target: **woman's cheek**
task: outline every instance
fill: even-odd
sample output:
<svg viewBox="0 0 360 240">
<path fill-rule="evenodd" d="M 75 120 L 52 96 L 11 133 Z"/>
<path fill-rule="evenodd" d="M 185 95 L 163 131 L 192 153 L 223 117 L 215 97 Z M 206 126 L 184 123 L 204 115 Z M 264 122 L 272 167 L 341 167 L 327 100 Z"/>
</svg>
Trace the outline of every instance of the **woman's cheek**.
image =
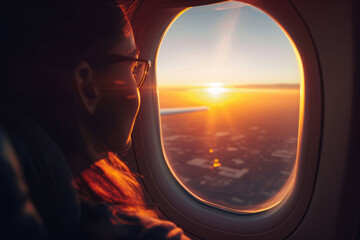
<svg viewBox="0 0 360 240">
<path fill-rule="evenodd" d="M 120 148 L 129 144 L 130 137 L 139 108 L 140 100 L 137 89 L 131 91 L 127 90 L 122 92 L 123 93 L 118 92 L 113 94 L 109 94 L 105 102 L 112 107 L 106 107 L 107 111 L 106 115 L 109 116 L 104 119 L 107 124 L 105 132 L 107 132 L 106 141 L 111 150 L 121 150 Z"/>
</svg>

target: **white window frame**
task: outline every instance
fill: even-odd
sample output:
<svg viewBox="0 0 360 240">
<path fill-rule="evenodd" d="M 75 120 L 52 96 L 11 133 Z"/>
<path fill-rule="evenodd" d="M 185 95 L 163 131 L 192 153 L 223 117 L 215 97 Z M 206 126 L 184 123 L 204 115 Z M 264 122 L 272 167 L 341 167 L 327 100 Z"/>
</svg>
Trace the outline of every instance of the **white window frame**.
<svg viewBox="0 0 360 240">
<path fill-rule="evenodd" d="M 252 214 L 240 214 L 222 210 L 200 202 L 185 191 L 171 174 L 165 160 L 161 140 L 161 128 L 159 120 L 158 99 L 156 87 L 156 65 L 154 64 L 141 91 L 141 107 L 133 135 L 133 144 L 138 166 L 144 181 L 144 185 L 149 195 L 164 215 L 193 236 L 205 239 L 255 239 L 281 239 L 288 236 L 297 228 L 304 216 L 309 206 L 315 183 L 321 139 L 322 113 L 322 96 L 321 79 L 316 51 L 310 34 L 301 17 L 289 1 L 281 0 L 260 0 L 256 1 L 246 0 L 240 1 L 254 6 L 269 14 L 284 28 L 295 44 L 301 56 L 304 70 L 303 98 L 303 121 L 299 129 L 299 138 L 297 160 L 298 166 L 296 180 L 292 190 L 286 199 L 276 206 L 264 212 Z M 166 4 L 167 3 L 155 4 L 145 0 L 136 14 L 134 22 L 135 36 L 143 57 L 148 58 L 155 62 L 159 45 L 166 30 L 179 13 L 189 6 L 190 2 Z M 200 5 L 215 1 L 206 1 L 196 1 Z"/>
</svg>

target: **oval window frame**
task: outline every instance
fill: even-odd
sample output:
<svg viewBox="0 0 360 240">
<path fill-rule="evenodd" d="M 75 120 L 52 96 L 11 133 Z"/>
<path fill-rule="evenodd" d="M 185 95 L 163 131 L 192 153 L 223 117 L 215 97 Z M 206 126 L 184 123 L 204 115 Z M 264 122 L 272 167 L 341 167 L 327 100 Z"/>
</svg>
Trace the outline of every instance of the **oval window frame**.
<svg viewBox="0 0 360 240">
<path fill-rule="evenodd" d="M 247 210 L 233 208 L 224 204 L 213 202 L 205 196 L 204 192 L 201 197 L 196 195 L 195 192 L 200 190 L 193 189 L 182 181 L 181 177 L 176 175 L 176 169 L 172 165 L 171 154 L 166 154 L 166 148 L 164 145 L 162 146 L 165 157 L 164 158 L 172 174 L 177 181 L 180 186 L 193 198 L 202 203 L 216 208 L 235 213 L 245 214 L 258 213 L 266 211 L 271 208 L 277 205 L 286 198 L 286 197 L 290 192 L 295 179 L 297 164 L 297 156 L 293 164 L 293 168 L 288 178 L 283 185 L 276 194 L 265 201 L 260 203 L 249 206 Z M 288 41 L 292 47 L 295 56 L 297 60 L 298 69 L 300 74 L 300 81 L 299 83 L 300 87 L 299 91 L 304 93 L 303 84 L 304 86 L 303 65 L 299 53 L 294 43 L 291 38 L 279 24 L 278 27 L 282 30 Z M 186 9 L 180 14 L 176 18 L 169 26 L 168 29 L 170 29 L 172 25 L 184 12 L 190 9 Z M 266 14 L 265 12 L 261 11 L 261 9 L 248 5 L 262 12 L 262 14 Z M 303 108 L 303 98 L 299 100 Z M 162 40 L 163 41 L 167 32 L 166 30 Z M 162 132 L 162 137 L 169 137 L 164 135 Z M 162 44 L 161 42 L 159 49 L 159 53 Z M 300 125 L 302 124 L 301 119 L 299 119 Z M 159 95 L 161 88 L 158 89 Z M 272 17 L 267 15 L 270 19 Z M 202 59 L 203 62 L 206 59 Z M 301 117 L 299 113 L 299 118 Z M 226 7 L 225 5 L 222 7 Z M 159 54 L 158 52 L 157 58 Z"/>
<path fill-rule="evenodd" d="M 137 161 L 140 172 L 143 176 L 145 189 L 164 215 L 195 236 L 207 239 L 235 239 L 241 236 L 245 239 L 259 239 L 275 237 L 285 238 L 298 226 L 306 212 L 310 202 L 313 191 L 316 175 L 320 149 L 322 118 L 322 94 L 320 70 L 315 47 L 310 34 L 301 17 L 293 6 L 287 1 L 283 0 L 271 1 L 240 1 L 261 9 L 273 18 L 290 35 L 300 54 L 303 64 L 305 84 L 304 83 L 303 122 L 301 138 L 298 154 L 298 170 L 293 192 L 288 198 L 276 206 L 264 212 L 253 214 L 236 214 L 205 205 L 189 197 L 178 184 L 167 167 L 161 144 L 158 104 L 155 81 L 156 76 L 154 67 L 150 72 L 146 84 L 141 91 L 142 99 L 142 105 L 133 135 L 134 148 Z M 142 29 L 134 33 L 136 38 L 141 40 L 137 43 L 143 54 L 155 61 L 159 44 L 166 30 L 173 20 L 188 5 L 180 3 L 152 5 L 144 2 L 141 6 L 134 20 L 135 29 Z M 201 5 L 207 1 L 202 1 Z"/>
</svg>

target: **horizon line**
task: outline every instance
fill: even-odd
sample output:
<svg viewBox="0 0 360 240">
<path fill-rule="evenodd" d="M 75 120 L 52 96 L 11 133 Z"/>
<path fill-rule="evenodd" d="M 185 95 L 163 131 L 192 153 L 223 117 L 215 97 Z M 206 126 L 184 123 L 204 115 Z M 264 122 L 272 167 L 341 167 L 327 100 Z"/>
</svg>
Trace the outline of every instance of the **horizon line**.
<svg viewBox="0 0 360 240">
<path fill-rule="evenodd" d="M 220 86 L 223 88 L 236 88 L 265 89 L 300 89 L 300 83 L 281 83 L 267 84 L 261 83 L 259 84 L 246 84 L 228 85 Z M 212 86 L 200 85 L 166 85 L 164 86 L 158 86 L 159 89 L 177 89 L 181 88 L 184 89 L 209 88 Z"/>
</svg>

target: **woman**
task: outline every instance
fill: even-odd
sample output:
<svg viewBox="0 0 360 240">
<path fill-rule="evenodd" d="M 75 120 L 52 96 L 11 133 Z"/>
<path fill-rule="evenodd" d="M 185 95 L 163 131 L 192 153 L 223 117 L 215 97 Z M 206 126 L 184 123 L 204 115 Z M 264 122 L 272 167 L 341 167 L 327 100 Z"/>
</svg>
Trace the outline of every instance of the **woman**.
<svg viewBox="0 0 360 240">
<path fill-rule="evenodd" d="M 2 14 L 2 50 L 1 81 L 2 85 L 1 120 L 13 144 L 19 163 L 22 167 L 21 171 L 14 170 L 19 182 L 23 177 L 28 189 L 23 191 L 23 196 L 29 196 L 31 208 L 28 212 L 43 230 L 39 235 L 56 239 L 69 238 L 100 239 L 187 239 L 179 228 L 169 222 L 158 220 L 154 211 L 148 209 L 145 204 L 140 185 L 124 163 L 111 152 L 127 150 L 131 144 L 131 134 L 140 103 L 139 90 L 145 78 L 150 64 L 147 60 L 137 59 L 139 53 L 135 43 L 131 27 L 124 7 L 113 0 L 84 0 L 20 1 L 8 4 L 6 13 Z M 76 188 L 78 198 L 73 197 L 71 183 Z M 16 215 L 16 224 L 23 223 L 22 216 Z M 12 214 L 11 208 L 5 211 Z"/>
</svg>

